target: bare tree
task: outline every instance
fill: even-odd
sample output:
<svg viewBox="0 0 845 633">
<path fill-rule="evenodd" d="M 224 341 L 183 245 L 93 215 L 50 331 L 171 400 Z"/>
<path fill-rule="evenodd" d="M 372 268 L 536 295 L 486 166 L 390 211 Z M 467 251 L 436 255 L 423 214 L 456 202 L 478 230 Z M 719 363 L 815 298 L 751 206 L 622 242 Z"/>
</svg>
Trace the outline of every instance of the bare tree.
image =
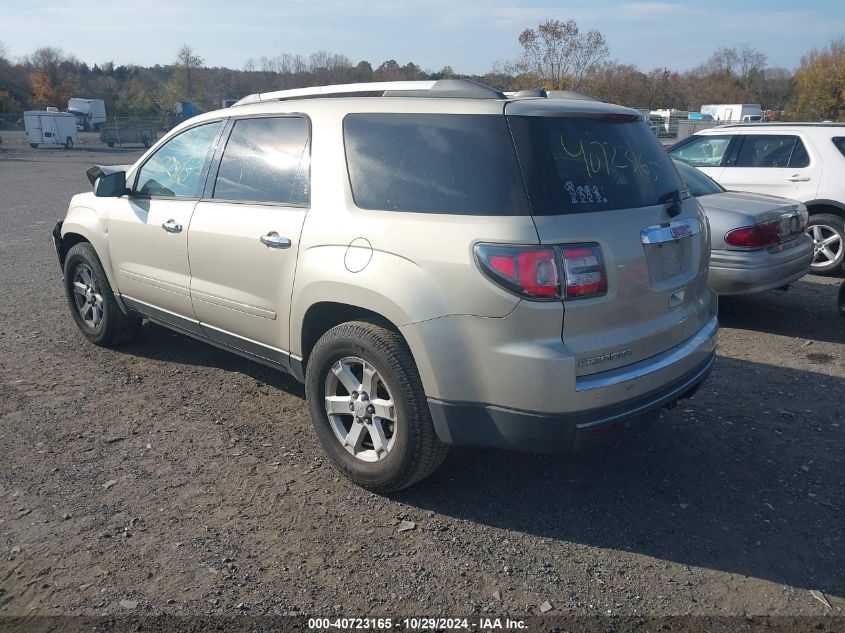
<svg viewBox="0 0 845 633">
<path fill-rule="evenodd" d="M 8 48 L 5 44 L 4 42 L 0 41 L 0 61 L 6 61 L 8 57 Z"/>
<path fill-rule="evenodd" d="M 567 89 L 578 90 L 583 87 L 589 73 L 608 57 L 608 48 L 604 37 L 598 30 L 591 30 L 583 34 L 574 19 L 563 21 L 553 19 L 542 23 L 535 29 L 526 29 L 519 35 L 519 42 L 523 50 L 521 58 L 512 65 L 512 69 L 518 74 L 534 76 L 550 89 Z"/>
</svg>

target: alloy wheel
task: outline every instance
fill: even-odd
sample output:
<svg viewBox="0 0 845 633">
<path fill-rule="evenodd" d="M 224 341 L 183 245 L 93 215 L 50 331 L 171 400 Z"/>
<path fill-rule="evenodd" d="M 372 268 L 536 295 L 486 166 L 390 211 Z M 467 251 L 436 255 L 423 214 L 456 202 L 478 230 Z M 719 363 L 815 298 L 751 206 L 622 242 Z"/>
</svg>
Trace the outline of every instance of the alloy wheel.
<svg viewBox="0 0 845 633">
<path fill-rule="evenodd" d="M 98 288 L 96 280 L 90 267 L 84 263 L 79 263 L 74 270 L 73 279 L 74 303 L 85 325 L 95 329 L 101 325 L 104 313 L 103 308 L 103 298 Z"/>
<path fill-rule="evenodd" d="M 358 357 L 344 357 L 333 364 L 325 378 L 325 407 L 332 431 L 345 450 L 356 458 L 366 462 L 375 462 L 386 458 L 394 446 L 397 435 L 396 406 L 387 385 L 373 365 Z"/>
<path fill-rule="evenodd" d="M 810 227 L 808 231 L 814 242 L 814 256 L 811 267 L 814 268 L 825 267 L 835 262 L 840 255 L 843 247 L 842 239 L 839 233 L 833 228 L 826 225 L 818 224 Z"/>
</svg>

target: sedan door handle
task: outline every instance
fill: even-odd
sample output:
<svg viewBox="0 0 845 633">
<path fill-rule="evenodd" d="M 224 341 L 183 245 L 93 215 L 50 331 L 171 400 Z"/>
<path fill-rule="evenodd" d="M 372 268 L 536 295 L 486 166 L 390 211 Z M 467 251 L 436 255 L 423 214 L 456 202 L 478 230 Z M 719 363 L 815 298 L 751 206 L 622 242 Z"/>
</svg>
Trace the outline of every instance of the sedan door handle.
<svg viewBox="0 0 845 633">
<path fill-rule="evenodd" d="M 812 179 L 808 176 L 803 176 L 796 174 L 792 176 L 787 178 L 788 181 L 795 182 L 806 182 L 811 180 Z"/>
<path fill-rule="evenodd" d="M 269 248 L 284 249 L 289 248 L 292 244 L 290 239 L 281 236 L 274 231 L 261 236 L 260 238 L 260 242 Z"/>
<path fill-rule="evenodd" d="M 181 232 L 183 228 L 181 224 L 177 223 L 172 219 L 171 219 L 161 225 L 164 230 L 170 233 L 177 233 Z"/>
</svg>

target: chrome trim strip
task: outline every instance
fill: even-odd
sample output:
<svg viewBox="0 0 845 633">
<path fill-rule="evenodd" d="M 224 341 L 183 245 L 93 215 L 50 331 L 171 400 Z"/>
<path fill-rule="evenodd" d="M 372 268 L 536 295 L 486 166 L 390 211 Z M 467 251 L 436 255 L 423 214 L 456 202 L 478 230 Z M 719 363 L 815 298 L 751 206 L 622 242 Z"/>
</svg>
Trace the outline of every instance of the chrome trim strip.
<svg viewBox="0 0 845 633">
<path fill-rule="evenodd" d="M 650 226 L 641 230 L 641 239 L 643 244 L 654 244 L 674 241 L 695 235 L 701 232 L 701 226 L 698 220 L 692 218 L 688 218 Z"/>
<path fill-rule="evenodd" d="M 608 371 L 576 378 L 576 392 L 580 392 L 609 387 L 645 376 L 665 369 L 697 351 L 715 351 L 715 338 L 718 331 L 718 319 L 714 315 L 697 333 L 684 342 L 657 355 L 630 365 Z"/>
<path fill-rule="evenodd" d="M 200 323 L 210 339 L 216 340 L 228 346 L 248 353 L 254 356 L 268 360 L 281 365 L 287 366 L 289 363 L 290 354 L 287 352 L 232 333 L 205 323 Z"/>
<path fill-rule="evenodd" d="M 674 388 L 668 393 L 661 394 L 656 398 L 638 407 L 613 415 L 589 422 L 577 424 L 576 428 L 580 430 L 604 425 L 620 419 L 625 419 L 656 408 L 662 405 L 670 402 L 683 395 L 702 381 L 711 370 L 715 360 L 715 352 L 711 352 L 708 360 L 703 367 L 690 378 Z"/>
</svg>

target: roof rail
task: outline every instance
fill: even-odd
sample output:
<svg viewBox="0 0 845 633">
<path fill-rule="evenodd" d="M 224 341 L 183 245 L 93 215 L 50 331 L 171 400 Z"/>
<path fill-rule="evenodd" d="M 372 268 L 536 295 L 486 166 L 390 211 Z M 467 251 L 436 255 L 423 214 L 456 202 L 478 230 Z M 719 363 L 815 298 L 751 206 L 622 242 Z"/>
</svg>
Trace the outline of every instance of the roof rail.
<svg viewBox="0 0 845 633">
<path fill-rule="evenodd" d="M 344 84 L 293 89 L 248 95 L 235 103 L 232 107 L 262 102 L 270 101 L 339 96 L 394 96 L 505 99 L 505 94 L 485 85 L 470 80 L 456 79 L 444 79 L 425 81 L 399 81 Z"/>
</svg>

